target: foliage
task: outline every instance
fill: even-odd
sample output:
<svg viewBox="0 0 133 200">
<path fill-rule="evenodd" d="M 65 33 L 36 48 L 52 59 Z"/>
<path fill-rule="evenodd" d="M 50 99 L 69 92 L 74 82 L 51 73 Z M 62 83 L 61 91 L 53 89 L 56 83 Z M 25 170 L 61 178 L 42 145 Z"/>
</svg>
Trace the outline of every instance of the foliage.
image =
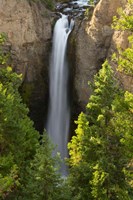
<svg viewBox="0 0 133 200">
<path fill-rule="evenodd" d="M 2 65 L 6 64 L 6 63 L 8 59 L 9 55 L 4 53 L 2 47 L 2 46 L 5 42 L 7 38 L 6 34 L 5 33 L 1 33 L 0 36 L 0 65 Z"/>
<path fill-rule="evenodd" d="M 118 48 L 119 52 L 118 56 L 115 52 L 114 55 L 113 53 L 112 60 L 116 61 L 118 65 L 117 70 L 121 72 L 123 72 L 128 75 L 133 76 L 133 44 L 132 42 L 130 46 L 132 46 L 128 48 L 123 51 L 119 48 L 119 50 Z"/>
<path fill-rule="evenodd" d="M 90 0 L 89 3 L 90 5 L 94 5 L 94 0 Z"/>
<path fill-rule="evenodd" d="M 18 92 L 18 88 L 21 82 L 21 76 L 13 73 L 11 67 L 10 67 L 0 69 L 0 197 L 2 198 L 6 197 L 20 185 L 20 178 L 24 172 L 23 169 L 27 161 L 26 160 L 34 154 L 34 150 L 36 142 L 37 142 L 38 136 L 37 132 L 32 127 L 33 124 L 27 116 L 28 110 L 21 102 L 21 98 Z M 0 34 L 0 43 L 1 47 L 0 56 L 0 64 L 5 65 L 7 57 L 2 50 L 2 46 L 6 40 L 5 34 Z M 34 138 L 32 141 L 32 137 Z"/>
<path fill-rule="evenodd" d="M 0 188 L 4 188 L 0 192 L 1 195 L 5 195 L 5 192 L 14 190 L 14 189 L 18 183 L 23 182 L 24 177 L 26 172 L 24 167 L 29 164 L 30 159 L 34 156 L 35 152 L 36 145 L 38 142 L 38 138 L 39 136 L 37 132 L 33 127 L 33 123 L 27 116 L 28 110 L 24 104 L 22 104 L 22 100 L 18 92 L 18 88 L 21 82 L 20 76 L 15 73 L 13 73 L 11 68 L 7 66 L 7 69 L 0 69 L 0 140 L 0 162 L 0 171 L 1 177 L 0 184 Z M 6 188 L 2 183 L 5 179 Z"/>
<path fill-rule="evenodd" d="M 27 116 L 28 110 L 23 103 L 18 91 L 21 81 L 21 75 L 12 72 L 11 66 L 4 69 L 0 69 L 0 198 L 8 200 L 40 200 L 44 199 L 51 200 L 71 200 L 69 199 L 78 200 L 129 200 L 133 199 L 133 170 L 132 172 L 133 148 L 133 94 L 129 92 L 125 92 L 120 89 L 114 77 L 114 73 L 106 60 L 101 70 L 94 78 L 93 92 L 86 107 L 86 113 L 81 113 L 76 121 L 77 127 L 75 133 L 68 145 L 70 157 L 69 160 L 70 174 L 67 180 L 60 179 L 58 171 L 58 165 L 59 159 L 51 156 L 53 148 L 46 134 L 45 133 L 39 145 L 39 134 L 33 127 L 33 122 Z M 133 75 L 133 56 L 132 58 L 133 39 L 132 34 L 129 39 L 131 46 L 123 52 L 120 48 L 118 55 L 114 56 L 116 62 L 119 70 L 123 71 L 131 76 Z M 114 28 L 118 30 L 133 30 L 132 13 L 133 0 L 128 0 L 128 16 L 127 11 L 119 10 L 120 18 L 114 17 Z M 5 35 L 1 33 L 0 38 L 1 51 L 0 49 L 0 64 L 5 66 L 8 56 L 3 53 L 2 46 L 6 39 Z M 41 0 L 45 3 L 51 4 L 51 0 L 45 1 Z"/>
<path fill-rule="evenodd" d="M 114 16 L 113 21 L 113 28 L 117 30 L 128 30 L 133 31 L 133 0 L 128 0 L 128 3 L 126 4 L 126 8 L 124 11 L 122 8 L 118 9 L 118 11 L 119 17 Z"/>
<path fill-rule="evenodd" d="M 18 90 L 21 84 L 21 75 L 18 75 L 11 70 L 13 69 L 9 66 L 5 68 L 0 68 L 0 199 L 13 200 L 47 199 L 47 200 L 54 199 L 62 199 L 63 193 L 63 183 L 61 184 L 60 176 L 57 172 L 57 165 L 58 160 L 56 157 L 52 157 L 51 155 L 53 148 L 49 140 L 47 135 L 45 134 L 42 141 L 39 141 L 39 134 L 33 127 L 33 122 L 29 119 L 28 114 L 28 109 L 25 104 L 22 103 L 22 100 Z M 2 35 L 1 42 L 4 42 L 4 39 Z M 2 58 L 4 57 L 0 54 Z"/>
<path fill-rule="evenodd" d="M 29 200 L 33 199 L 34 200 L 40 200 L 45 199 L 49 200 L 53 199 L 57 200 L 60 194 L 60 185 L 61 181 L 60 176 L 58 173 L 58 168 L 57 163 L 59 159 L 58 159 L 55 157 L 51 157 L 51 156 L 53 149 L 51 144 L 46 134 L 45 133 L 41 142 L 41 146 L 39 145 L 38 145 L 34 159 L 33 159 L 28 167 L 27 171 L 28 171 L 26 179 L 26 184 L 24 188 L 23 186 L 23 190 L 19 199 L 24 199 Z"/>
<path fill-rule="evenodd" d="M 90 98 L 86 109 L 86 113 L 80 113 L 77 123 L 78 126 L 76 130 L 76 134 L 68 145 L 70 156 L 69 163 L 71 168 L 70 171 L 70 175 L 69 179 L 74 200 L 84 200 L 88 199 L 97 200 L 121 200 L 132 199 L 131 194 L 132 189 L 129 183 L 132 178 L 132 172 L 128 169 L 128 165 L 132 159 L 133 145 L 133 140 L 132 136 L 133 130 L 133 123 L 132 125 L 133 117 L 132 107 L 133 99 L 133 95 L 127 92 L 124 94 L 119 88 L 114 77 L 113 72 L 107 62 L 105 62 L 102 69 L 100 70 L 99 74 L 95 76 L 94 80 L 93 93 Z"/>
<path fill-rule="evenodd" d="M 128 3 L 125 10 L 120 9 L 118 10 L 119 18 L 115 16 L 113 20 L 113 26 L 112 26 L 115 30 L 130 31 L 130 37 L 128 38 L 131 46 L 123 51 L 122 52 L 121 48 L 118 48 L 118 54 L 115 53 L 113 56 L 113 60 L 117 61 L 118 67 L 117 69 L 121 72 L 123 72 L 128 75 L 133 76 L 133 34 L 132 36 L 133 28 L 133 0 L 128 0 Z"/>
</svg>

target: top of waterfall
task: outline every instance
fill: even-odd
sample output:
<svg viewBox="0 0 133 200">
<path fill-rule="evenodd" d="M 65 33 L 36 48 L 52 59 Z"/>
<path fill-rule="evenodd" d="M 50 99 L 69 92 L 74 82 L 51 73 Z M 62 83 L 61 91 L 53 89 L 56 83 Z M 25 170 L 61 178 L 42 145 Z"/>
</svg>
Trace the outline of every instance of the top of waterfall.
<svg viewBox="0 0 133 200">
<path fill-rule="evenodd" d="M 75 17 L 81 16 L 83 14 L 86 9 L 87 8 L 92 6 L 92 3 L 91 5 L 90 0 L 71 0 L 70 2 L 66 3 L 57 3 L 56 9 L 60 12 L 64 14 L 69 15 Z M 96 1 L 98 0 L 94 0 L 94 3 L 98 2 Z"/>
<path fill-rule="evenodd" d="M 89 5 L 89 1 L 87 0 L 74 0 L 76 1 L 72 1 L 72 5 L 73 4 L 79 5 L 79 7 L 88 6 Z"/>
<path fill-rule="evenodd" d="M 74 26 L 74 20 L 72 18 L 69 18 L 69 16 L 65 15 L 64 14 L 60 13 L 61 14 L 61 18 L 64 18 L 64 20 L 66 20 L 66 21 L 63 22 L 62 20 L 62 26 L 63 26 L 63 28 L 65 28 L 66 29 L 66 33 L 69 34 L 72 30 Z M 64 22 L 66 22 L 64 23 Z M 67 20 L 66 19 L 67 19 Z"/>
</svg>

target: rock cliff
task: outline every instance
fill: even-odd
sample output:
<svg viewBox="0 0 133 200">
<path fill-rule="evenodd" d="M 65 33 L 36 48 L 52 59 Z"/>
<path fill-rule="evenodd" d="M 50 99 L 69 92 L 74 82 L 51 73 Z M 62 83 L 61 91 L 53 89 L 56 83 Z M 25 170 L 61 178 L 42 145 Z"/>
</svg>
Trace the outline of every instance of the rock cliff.
<svg viewBox="0 0 133 200">
<path fill-rule="evenodd" d="M 46 98 L 48 87 L 48 76 L 47 71 L 49 59 L 49 51 L 51 36 L 51 29 L 50 12 L 45 8 L 43 4 L 39 3 L 35 3 L 31 1 L 25 0 L 0 0 L 0 32 L 5 32 L 8 37 L 8 41 L 6 45 L 7 50 L 9 50 L 11 54 L 12 66 L 14 66 L 14 70 L 19 73 L 23 73 L 23 82 L 21 90 L 23 94 L 24 99 L 29 105 L 31 111 L 31 118 L 34 120 L 36 128 L 41 131 L 43 127 L 43 120 L 44 110 L 46 110 L 47 98 Z"/>
<path fill-rule="evenodd" d="M 51 34 L 52 30 L 51 17 L 51 13 L 39 2 L 24 0 L 0 0 L 0 32 L 5 32 L 8 36 L 8 40 L 5 48 L 11 52 L 11 61 L 15 71 L 23 74 L 23 83 L 21 88 L 21 92 L 31 111 L 31 118 L 34 120 L 36 128 L 41 132 L 43 130 L 45 114 L 47 110 L 48 92 L 48 77 L 49 55 L 51 44 Z M 113 16 L 117 14 L 117 9 L 122 6 L 123 8 L 127 0 L 100 0 L 94 10 L 91 20 L 89 19 L 77 20 L 75 24 L 75 28 L 72 34 L 69 43 L 69 54 L 71 65 L 70 78 L 71 80 L 70 87 L 73 82 L 74 94 L 74 112 L 80 112 L 81 108 L 83 109 L 87 103 L 91 92 L 90 88 L 88 86 L 88 81 L 93 81 L 93 77 L 100 68 L 106 57 L 110 60 L 112 53 L 116 51 L 117 44 L 124 49 L 129 45 L 127 38 L 128 34 L 126 32 L 112 31 L 111 26 Z M 133 91 L 133 81 L 131 78 L 119 73 L 118 76 L 122 83 L 125 89 Z M 111 65 L 115 68 L 115 65 Z M 74 46 L 74 49 L 71 47 Z"/>
<path fill-rule="evenodd" d="M 115 52 L 117 52 L 117 47 L 119 47 L 123 50 L 129 47 L 130 45 L 128 39 L 129 33 L 126 31 L 115 31 L 112 38 L 110 47 L 108 52 L 108 56 L 107 57 L 110 62 L 112 67 L 115 71 L 115 73 L 117 77 L 118 78 L 121 85 L 124 89 L 129 91 L 133 93 L 133 77 L 130 76 L 116 70 L 116 66 L 114 62 L 111 61 L 111 55 Z"/>
<path fill-rule="evenodd" d="M 99 69 L 100 69 L 101 65 L 103 62 L 107 57 L 109 48 L 113 42 L 112 38 L 114 33 L 112 29 L 111 30 L 111 25 L 113 16 L 117 14 L 117 9 L 125 4 L 126 0 L 100 0 L 98 4 L 97 4 L 95 8 L 91 19 L 89 23 L 87 20 L 83 20 L 78 28 L 76 26 L 74 33 L 73 32 L 75 39 L 76 37 L 75 46 L 75 78 L 74 83 L 76 90 L 76 91 L 78 98 L 78 104 L 82 106 L 80 107 L 85 107 L 91 92 L 90 88 L 88 86 L 88 81 L 92 81 L 94 76 Z"/>
</svg>

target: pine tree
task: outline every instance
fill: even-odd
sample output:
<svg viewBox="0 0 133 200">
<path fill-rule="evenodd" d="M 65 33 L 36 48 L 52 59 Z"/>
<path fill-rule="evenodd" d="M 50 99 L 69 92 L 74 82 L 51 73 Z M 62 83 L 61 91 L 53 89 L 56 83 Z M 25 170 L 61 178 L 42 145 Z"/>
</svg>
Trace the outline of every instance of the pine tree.
<svg viewBox="0 0 133 200">
<path fill-rule="evenodd" d="M 36 146 L 38 142 L 39 135 L 33 127 L 33 122 L 28 118 L 27 113 L 28 115 L 28 110 L 24 104 L 22 104 L 22 100 L 18 92 L 18 88 L 21 82 L 20 78 L 17 74 L 12 72 L 12 70 L 9 66 L 7 69 L 0 69 L 0 178 L 0 189 L 1 187 L 0 194 L 3 196 L 8 196 L 8 193 L 14 191 L 16 187 L 23 182 L 26 173 L 25 166 L 29 164 L 34 155 L 36 150 Z"/>
<path fill-rule="evenodd" d="M 16 73 L 13 73 L 11 67 L 2 68 L 0 70 L 0 198 L 6 198 L 19 187 L 20 187 L 24 179 L 25 175 L 25 166 L 29 164 L 29 161 L 35 153 L 35 147 L 38 141 L 38 134 L 33 127 L 33 123 L 27 116 L 28 110 L 24 104 L 22 104 L 22 100 L 18 91 L 18 89 L 21 83 L 21 75 L 17 75 Z M 5 67 L 6 67 L 6 63 L 8 58 L 8 54 L 5 54 L 2 49 L 2 46 L 6 40 L 5 34 L 0 34 L 0 64 Z"/>
<path fill-rule="evenodd" d="M 133 147 L 133 106 L 133 93 L 121 91 L 117 85 L 111 70 L 106 62 L 99 74 L 95 76 L 94 83 L 94 92 L 91 96 L 85 113 L 80 114 L 77 122 L 76 136 L 74 136 L 68 146 L 70 155 L 69 163 L 71 168 L 70 171 L 70 185 L 72 185 L 72 191 L 74 199 L 105 200 L 129 200 L 133 199 L 133 175 L 132 171 Z M 119 71 L 123 72 L 133 77 L 133 56 L 132 52 L 133 46 L 133 38 L 132 34 L 133 26 L 133 0 L 128 0 L 125 10 L 119 9 L 119 18 L 114 17 L 113 27 L 118 30 L 126 31 L 130 31 L 130 38 L 129 36 L 130 47 L 123 51 L 119 48 L 118 54 L 113 55 L 113 59 L 115 59 Z"/>
<path fill-rule="evenodd" d="M 33 128 L 33 123 L 28 116 L 29 111 L 25 104 L 22 103 L 22 99 L 18 91 L 21 84 L 21 76 L 13 72 L 11 67 L 7 66 L 6 61 L 8 57 L 4 52 L 3 54 L 2 45 L 5 42 L 6 38 L 4 34 L 0 34 L 0 42 L 1 46 L 0 57 L 0 63 L 3 67 L 0 70 L 0 199 L 11 200 L 54 200 L 59 199 L 57 200 L 67 199 L 68 194 L 64 190 L 65 185 L 61 179 L 57 169 L 57 164 L 59 160 L 57 157 L 52 157 L 53 148 L 45 132 L 43 140 L 39 140 L 40 137 L 38 132 Z M 67 194 L 64 196 L 65 192 Z"/>
<path fill-rule="evenodd" d="M 52 155 L 53 148 L 52 145 L 49 140 L 48 135 L 45 133 L 41 142 L 41 147 L 39 144 L 35 155 L 35 156 L 31 163 L 29 169 L 28 167 L 27 183 L 25 188 L 24 188 L 22 197 L 19 199 L 24 199 L 29 200 L 33 199 L 34 200 L 48 200 L 59 199 L 61 192 L 60 187 L 61 189 L 61 180 L 59 172 L 58 172 L 60 160 L 58 156 L 58 159 L 55 155 L 55 157 L 50 156 Z"/>
<path fill-rule="evenodd" d="M 130 95 L 130 101 L 128 102 L 125 94 L 120 90 L 114 77 L 113 72 L 107 62 L 105 62 L 102 69 L 100 70 L 99 74 L 95 76 L 94 81 L 93 93 L 91 96 L 87 105 L 86 114 L 82 113 L 80 114 L 77 122 L 78 126 L 76 130 L 76 136 L 74 136 L 68 146 L 70 154 L 70 159 L 69 161 L 71 169 L 70 170 L 70 177 L 69 179 L 72 186 L 72 192 L 75 200 L 79 199 L 83 200 L 87 199 L 91 200 L 125 200 L 131 199 L 130 193 L 132 189 L 129 183 L 132 174 L 128 168 L 128 166 L 131 161 L 132 157 L 133 139 L 132 140 L 133 127 L 132 123 L 133 119 L 133 115 L 131 107 L 133 99 L 133 95 Z"/>
</svg>

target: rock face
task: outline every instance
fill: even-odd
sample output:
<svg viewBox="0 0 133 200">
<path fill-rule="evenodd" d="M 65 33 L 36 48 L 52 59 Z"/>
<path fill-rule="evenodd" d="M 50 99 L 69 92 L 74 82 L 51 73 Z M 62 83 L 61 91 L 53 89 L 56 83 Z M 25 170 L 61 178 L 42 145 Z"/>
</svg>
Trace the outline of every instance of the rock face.
<svg viewBox="0 0 133 200">
<path fill-rule="evenodd" d="M 88 86 L 88 81 L 92 81 L 94 76 L 101 66 L 101 65 L 106 58 L 108 54 L 108 51 L 110 47 L 113 34 L 113 30 L 111 29 L 111 25 L 113 16 L 117 14 L 117 9 L 123 5 L 125 0 L 100 0 L 96 7 L 95 8 L 91 19 L 89 23 L 85 20 L 80 23 L 80 26 L 75 28 L 74 34 L 76 39 L 75 44 L 75 78 L 74 83 L 76 90 L 78 98 L 78 104 L 82 106 L 80 107 L 85 107 L 86 104 L 90 95 L 91 91 Z"/>
<path fill-rule="evenodd" d="M 30 112 L 31 117 L 35 123 L 35 126 L 41 133 L 44 125 L 44 113 L 47 113 L 48 97 L 48 77 L 49 55 L 51 44 L 51 13 L 39 2 L 24 0 L 0 0 L 0 32 L 5 32 L 8 36 L 8 40 L 5 48 L 11 52 L 11 61 L 15 71 L 23 74 L 23 83 L 20 89 L 24 99 L 29 106 L 31 113 Z M 113 16 L 117 14 L 117 9 L 122 6 L 124 6 L 127 0 L 100 0 L 94 10 L 91 20 L 77 20 L 75 24 L 75 29 L 71 35 L 69 42 L 69 56 L 71 65 L 70 68 L 70 89 L 73 83 L 74 92 L 74 109 L 73 113 L 78 112 L 85 107 L 88 101 L 91 91 L 88 85 L 88 81 L 93 81 L 93 77 L 100 68 L 103 62 L 106 58 L 110 59 L 113 52 L 115 52 L 117 45 L 121 46 L 124 50 L 129 45 L 126 32 L 112 31 L 111 26 Z M 133 80 L 125 75 L 119 73 L 118 76 L 122 83 L 124 88 L 133 91 Z M 112 64 L 114 69 L 115 65 Z"/>
<path fill-rule="evenodd" d="M 37 3 L 31 2 L 27 0 L 0 0 L 0 32 L 5 32 L 8 37 L 8 41 L 6 47 L 11 53 L 12 66 L 13 66 L 15 71 L 23 74 L 23 82 L 21 90 L 25 99 L 29 105 L 31 112 L 31 118 L 34 120 L 36 128 L 41 131 L 43 127 L 44 123 L 43 116 L 46 109 L 47 100 L 46 99 L 48 88 L 48 76 L 47 72 L 49 59 L 49 51 L 51 36 L 51 27 L 50 14 L 48 10 L 41 3 Z"/>
<path fill-rule="evenodd" d="M 129 47 L 130 45 L 128 39 L 129 33 L 125 31 L 115 31 L 112 38 L 110 48 L 108 52 L 108 61 L 109 59 L 112 67 L 115 71 L 117 78 L 118 78 L 121 85 L 124 89 L 129 91 L 133 93 L 133 77 L 130 76 L 120 72 L 116 70 L 115 62 L 114 64 L 111 60 L 111 55 L 115 52 L 117 52 L 117 47 L 119 47 L 123 50 Z"/>
</svg>

